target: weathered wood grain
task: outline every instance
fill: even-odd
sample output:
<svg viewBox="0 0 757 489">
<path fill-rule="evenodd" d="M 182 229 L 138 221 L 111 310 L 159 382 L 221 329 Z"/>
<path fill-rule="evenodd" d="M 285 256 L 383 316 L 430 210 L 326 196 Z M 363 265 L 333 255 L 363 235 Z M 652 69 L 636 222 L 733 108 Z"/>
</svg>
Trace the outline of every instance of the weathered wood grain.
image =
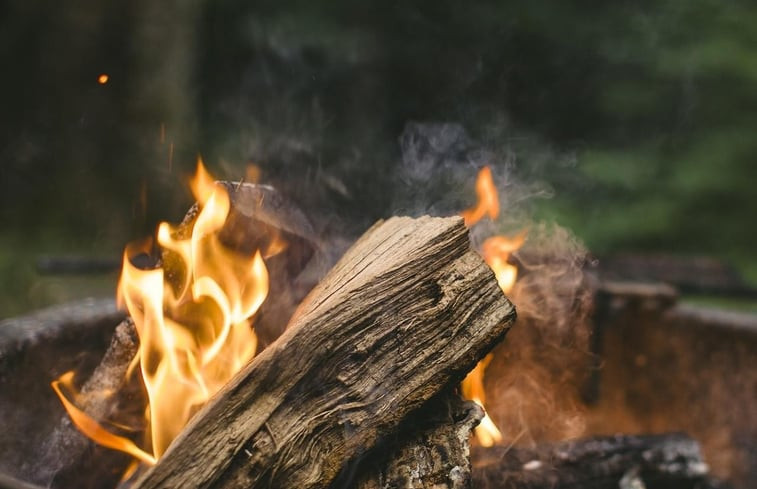
<svg viewBox="0 0 757 489">
<path fill-rule="evenodd" d="M 374 226 L 356 243 L 300 306 L 285 333 L 242 370 L 195 418 L 158 463 L 137 482 L 136 488 L 227 488 L 286 487 L 313 488 L 328 487 L 347 461 L 358 457 L 395 430 L 406 416 L 451 383 L 457 382 L 503 337 L 516 315 L 513 307 L 501 292 L 489 267 L 470 249 L 467 232 L 460 218 L 393 218 Z"/>
<path fill-rule="evenodd" d="M 470 441 L 473 428 L 478 425 L 484 414 L 483 409 L 473 401 L 463 401 L 458 393 L 446 392 L 430 401 L 407 417 L 393 435 L 385 439 L 356 463 L 345 468 L 330 489 L 383 489 L 402 488 L 425 489 L 469 489 L 471 485 Z"/>
</svg>

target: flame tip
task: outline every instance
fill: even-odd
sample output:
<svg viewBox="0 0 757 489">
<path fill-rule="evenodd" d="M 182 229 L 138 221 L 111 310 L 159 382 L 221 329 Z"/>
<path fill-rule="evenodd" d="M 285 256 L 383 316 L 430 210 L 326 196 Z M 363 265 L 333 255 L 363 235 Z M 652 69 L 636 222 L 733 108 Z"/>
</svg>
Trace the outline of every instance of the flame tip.
<svg viewBox="0 0 757 489">
<path fill-rule="evenodd" d="M 500 235 L 487 238 L 481 246 L 481 252 L 486 262 L 491 268 L 503 293 L 509 293 L 514 285 L 517 278 L 517 267 L 507 262 L 510 254 L 520 248 L 526 240 L 527 229 L 523 229 L 511 237 Z M 500 210 L 498 194 L 493 180 L 491 168 L 485 164 L 479 171 L 475 185 L 475 189 L 478 200 L 475 206 L 461 212 L 467 226 L 471 227 L 487 216 L 492 220 L 497 218 Z M 491 352 L 466 376 L 461 385 L 464 397 L 473 400 L 486 411 L 485 405 L 484 374 L 485 370 L 493 358 Z M 502 441 L 502 434 L 487 413 L 474 431 L 476 436 L 482 446 L 491 446 Z"/>
<path fill-rule="evenodd" d="M 268 293 L 268 276 L 260 251 L 248 256 L 226 248 L 218 237 L 230 210 L 230 197 L 223 187 L 217 185 L 198 155 L 197 170 L 190 182 L 190 187 L 200 207 L 189 233 L 178 233 L 176 228 L 163 221 L 157 228 L 157 241 L 163 251 L 163 266 L 149 273 L 126 266 L 122 277 L 121 294 L 135 322 L 140 338 L 139 363 L 149 399 L 148 421 L 153 454 L 159 458 L 199 406 L 203 404 L 240 368 L 252 357 L 257 346 L 257 340 L 248 320 L 259 308 Z"/>
</svg>

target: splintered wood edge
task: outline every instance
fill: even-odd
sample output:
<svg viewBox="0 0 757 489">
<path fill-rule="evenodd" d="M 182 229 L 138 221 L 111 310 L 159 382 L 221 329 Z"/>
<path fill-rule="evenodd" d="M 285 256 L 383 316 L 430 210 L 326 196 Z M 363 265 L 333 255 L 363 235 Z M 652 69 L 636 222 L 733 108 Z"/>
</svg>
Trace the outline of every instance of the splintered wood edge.
<svg viewBox="0 0 757 489">
<path fill-rule="evenodd" d="M 403 418 L 451 382 L 458 381 L 503 337 L 515 317 L 515 309 L 501 292 L 490 269 L 470 247 L 462 218 L 392 218 L 373 227 L 353 246 L 301 305 L 286 332 L 247 366 L 197 414 L 159 462 L 136 483 L 135 488 L 264 487 L 284 483 L 293 487 L 326 487 L 349 458 L 370 448 L 379 437 L 396 428 Z"/>
<path fill-rule="evenodd" d="M 382 489 L 388 487 L 411 487 L 415 489 L 440 489 L 469 487 L 464 483 L 471 480 L 470 439 L 472 431 L 484 416 L 484 409 L 473 401 L 463 401 L 457 392 L 447 391 L 435 397 L 404 419 L 397 434 L 379 444 L 357 461 L 345 467 L 335 482 L 333 487 L 354 487 L 360 489 Z"/>
</svg>

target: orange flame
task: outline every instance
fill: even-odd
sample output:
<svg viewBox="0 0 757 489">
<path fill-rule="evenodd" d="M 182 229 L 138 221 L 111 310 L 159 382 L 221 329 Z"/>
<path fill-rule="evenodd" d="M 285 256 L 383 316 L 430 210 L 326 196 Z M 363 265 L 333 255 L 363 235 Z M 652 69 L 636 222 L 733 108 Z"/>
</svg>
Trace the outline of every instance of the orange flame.
<svg viewBox="0 0 757 489">
<path fill-rule="evenodd" d="M 487 165 L 480 170 L 478 175 L 475 188 L 478 200 L 477 204 L 475 207 L 462 211 L 461 215 L 464 219 L 465 225 L 469 227 L 475 224 L 487 215 L 492 219 L 496 219 L 499 214 L 499 202 L 496 188 L 494 184 L 490 168 Z"/>
<path fill-rule="evenodd" d="M 500 235 L 491 237 L 484 241 L 481 251 L 485 260 L 495 273 L 496 278 L 500 287 L 506 295 L 512 290 L 517 278 L 517 266 L 508 263 L 508 259 L 511 253 L 518 250 L 525 242 L 527 234 L 527 230 L 523 230 L 512 237 L 508 237 Z"/>
<path fill-rule="evenodd" d="M 125 452 L 148 464 L 154 464 L 156 459 L 138 447 L 129 439 L 112 434 L 96 421 L 92 419 L 65 396 L 61 387 L 62 386 L 68 390 L 72 390 L 74 372 L 71 371 L 64 374 L 57 380 L 53 381 L 51 385 L 71 417 L 73 422 L 78 429 L 87 436 L 98 441 L 102 445 L 107 447 Z"/>
<path fill-rule="evenodd" d="M 483 407 L 486 401 L 485 391 L 483 384 L 484 373 L 486 368 L 494 356 L 490 353 L 481 361 L 476 366 L 466 377 L 461 384 L 462 395 L 467 399 L 472 400 Z M 502 434 L 487 413 L 475 429 L 475 434 L 480 444 L 485 447 L 489 447 L 502 441 Z"/>
<path fill-rule="evenodd" d="M 520 248 L 525 241 L 527 232 L 524 230 L 512 237 L 498 235 L 489 238 L 483 243 L 481 251 L 484 259 L 494 272 L 500 287 L 505 294 L 510 292 L 517 279 L 517 267 L 507 262 L 510 254 Z M 472 226 L 488 215 L 490 219 L 496 219 L 499 214 L 499 201 L 496 188 L 493 182 L 491 171 L 489 167 L 483 167 L 478 174 L 476 185 L 476 193 L 479 201 L 476 206 L 461 213 L 467 227 Z M 462 382 L 461 389 L 464 397 L 474 401 L 484 408 L 485 392 L 483 383 L 485 370 L 493 357 L 489 353 L 468 375 Z M 476 436 L 482 446 L 491 446 L 502 441 L 502 434 L 487 413 L 475 430 Z"/>
<path fill-rule="evenodd" d="M 159 225 L 157 240 L 163 249 L 163 267 L 149 270 L 138 269 L 130 260 L 143 249 L 134 245 L 126 247 L 118 293 L 119 306 L 125 305 L 135 324 L 140 341 L 137 357 L 149 400 L 149 408 L 146 415 L 149 426 L 148 441 L 151 446 L 151 454 L 125 449 L 124 441 L 102 429 L 80 429 L 97 443 L 127 452 L 148 463 L 160 457 L 196 411 L 252 358 L 258 344 L 249 318 L 259 309 L 268 293 L 268 273 L 259 251 L 251 256 L 243 256 L 225 247 L 219 240 L 218 232 L 224 224 L 230 209 L 229 195 L 223 187 L 217 185 L 199 160 L 196 174 L 190 185 L 201 209 L 187 238 L 178 229 L 164 222 Z M 56 384 L 66 380 L 62 378 L 53 385 L 76 424 L 98 424 L 63 398 Z"/>
</svg>

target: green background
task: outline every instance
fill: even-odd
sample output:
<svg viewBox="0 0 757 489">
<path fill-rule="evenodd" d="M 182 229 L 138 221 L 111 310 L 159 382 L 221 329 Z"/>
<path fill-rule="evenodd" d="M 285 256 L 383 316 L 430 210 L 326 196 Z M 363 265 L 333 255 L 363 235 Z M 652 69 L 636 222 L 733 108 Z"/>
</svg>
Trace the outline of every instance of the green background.
<svg viewBox="0 0 757 489">
<path fill-rule="evenodd" d="M 366 223 L 395 211 L 398 166 L 402 156 L 398 138 L 409 121 L 459 122 L 473 139 L 491 150 L 525 193 L 534 190 L 526 209 L 538 219 L 554 220 L 574 231 L 594 253 L 633 251 L 714 256 L 732 263 L 753 282 L 757 277 L 757 260 L 754 253 L 757 167 L 757 7 L 752 2 L 692 0 L 573 2 L 538 0 L 506 2 L 276 1 L 79 1 L 8 0 L 0 3 L 0 230 L 0 318 L 82 295 L 113 293 L 116 275 L 82 278 L 40 276 L 34 267 L 39 255 L 119 256 L 125 242 L 152 232 L 159 219 L 178 220 L 191 200 L 183 181 L 200 152 L 216 176 L 239 179 L 251 161 L 262 167 L 264 180 L 277 183 L 309 212 L 338 216 L 347 236 L 356 234 Z M 470 192 L 475 168 L 471 168 L 461 193 Z M 96 83 L 101 72 L 111 76 L 106 85 Z"/>
</svg>

